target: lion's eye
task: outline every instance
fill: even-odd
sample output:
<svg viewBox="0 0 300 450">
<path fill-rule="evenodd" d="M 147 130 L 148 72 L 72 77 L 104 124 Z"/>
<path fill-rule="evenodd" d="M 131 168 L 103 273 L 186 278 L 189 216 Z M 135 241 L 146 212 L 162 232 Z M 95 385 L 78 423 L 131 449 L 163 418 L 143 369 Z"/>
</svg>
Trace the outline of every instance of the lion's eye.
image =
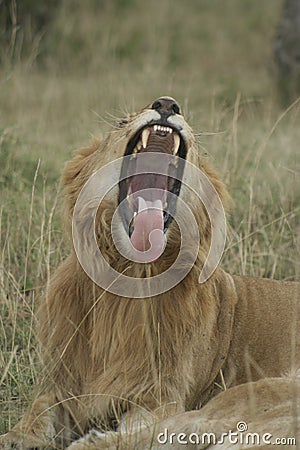
<svg viewBox="0 0 300 450">
<path fill-rule="evenodd" d="M 121 128 L 127 125 L 128 125 L 129 121 L 129 119 L 126 118 L 118 120 L 117 124 L 119 128 L 120 127 Z"/>
</svg>

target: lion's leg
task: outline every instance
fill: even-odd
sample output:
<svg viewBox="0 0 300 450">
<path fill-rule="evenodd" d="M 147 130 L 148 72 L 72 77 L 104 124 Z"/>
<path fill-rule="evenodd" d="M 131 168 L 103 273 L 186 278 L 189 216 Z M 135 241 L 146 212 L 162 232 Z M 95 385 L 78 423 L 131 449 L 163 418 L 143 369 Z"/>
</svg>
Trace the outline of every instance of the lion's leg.
<svg viewBox="0 0 300 450">
<path fill-rule="evenodd" d="M 180 412 L 184 412 L 184 407 L 176 402 L 165 402 L 160 406 L 154 409 L 147 409 L 139 407 L 134 408 L 124 414 L 121 419 L 118 426 L 118 431 L 122 433 L 132 433 L 137 432 L 146 427 L 152 426 L 156 421 L 164 419 Z"/>
<path fill-rule="evenodd" d="M 151 411 L 138 407 L 124 414 L 119 424 L 118 431 L 102 433 L 97 430 L 93 429 L 83 437 L 68 447 L 68 450 L 100 450 L 98 449 L 112 450 L 118 448 L 126 450 L 137 449 L 144 449 L 144 439 L 146 443 L 145 448 L 149 448 L 149 443 L 153 434 L 155 424 L 164 419 L 184 410 L 184 408 L 175 402 L 162 404 L 164 405 Z"/>
<path fill-rule="evenodd" d="M 60 435 L 61 430 L 59 430 L 58 423 L 58 407 L 56 402 L 54 396 L 42 395 L 35 400 L 32 406 L 25 414 L 19 423 L 8 433 L 0 437 L 0 449 L 27 449 L 44 447 L 54 442 L 57 436 Z"/>
</svg>

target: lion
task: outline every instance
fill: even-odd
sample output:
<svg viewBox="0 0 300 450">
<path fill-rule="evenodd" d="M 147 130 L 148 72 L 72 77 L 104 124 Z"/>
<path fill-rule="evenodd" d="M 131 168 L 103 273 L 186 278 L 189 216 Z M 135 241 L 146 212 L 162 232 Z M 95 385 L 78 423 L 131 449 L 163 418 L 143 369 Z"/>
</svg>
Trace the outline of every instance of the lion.
<svg viewBox="0 0 300 450">
<path fill-rule="evenodd" d="M 113 434 L 111 430 L 130 435 L 154 422 L 179 414 L 180 421 L 189 420 L 186 412 L 203 407 L 226 387 L 220 409 L 225 408 L 232 389 L 236 386 L 274 377 L 299 366 L 299 283 L 232 275 L 224 271 L 215 259 L 209 256 L 217 233 L 224 228 L 224 213 L 229 197 L 217 173 L 201 158 L 193 132 L 182 115 L 179 105 L 172 97 L 163 96 L 137 113 L 118 121 L 110 133 L 78 151 L 72 160 L 66 164 L 62 177 L 65 201 L 63 210 L 67 234 L 73 237 L 70 253 L 53 274 L 37 314 L 37 333 L 43 359 L 43 369 L 33 404 L 18 424 L 2 438 L 0 448 L 37 448 L 49 446 L 60 448 L 89 445 L 89 433 L 92 429 Z M 102 449 L 102 436 L 93 447 Z M 247 387 L 231 395 L 245 395 Z"/>
<path fill-rule="evenodd" d="M 300 387 L 300 371 L 280 377 L 266 378 L 233 387 L 219 394 L 212 399 L 199 411 L 192 411 L 176 414 L 151 426 L 130 433 L 114 432 L 101 433 L 93 430 L 88 435 L 72 444 L 68 449 L 72 450 L 101 449 L 111 450 L 115 449 L 126 450 L 132 449 L 137 450 L 162 450 L 201 449 L 213 450 L 239 448 L 267 450 L 271 445 L 275 445 L 279 448 L 297 448 L 297 437 L 299 440 L 300 418 L 299 409 Z"/>
</svg>

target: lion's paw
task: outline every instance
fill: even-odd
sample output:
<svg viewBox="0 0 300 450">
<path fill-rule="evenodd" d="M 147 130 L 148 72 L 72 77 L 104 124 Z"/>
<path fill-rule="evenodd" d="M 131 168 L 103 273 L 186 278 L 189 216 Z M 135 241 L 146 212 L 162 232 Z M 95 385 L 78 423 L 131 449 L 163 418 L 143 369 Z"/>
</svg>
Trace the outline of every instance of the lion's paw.
<svg viewBox="0 0 300 450">
<path fill-rule="evenodd" d="M 45 442 L 35 436 L 25 435 L 16 431 L 12 431 L 4 435 L 0 436 L 0 450 L 30 450 L 39 449 L 45 447 L 50 442 Z"/>
<path fill-rule="evenodd" d="M 80 439 L 70 445 L 66 450 L 111 450 L 116 449 L 117 433 L 112 432 L 102 433 L 96 430 L 91 430 L 90 432 Z"/>
<path fill-rule="evenodd" d="M 17 433 L 11 432 L 4 435 L 0 436 L 0 450 L 26 450 L 33 449 L 37 447 L 34 442 L 25 442 L 23 438 L 20 437 Z"/>
</svg>

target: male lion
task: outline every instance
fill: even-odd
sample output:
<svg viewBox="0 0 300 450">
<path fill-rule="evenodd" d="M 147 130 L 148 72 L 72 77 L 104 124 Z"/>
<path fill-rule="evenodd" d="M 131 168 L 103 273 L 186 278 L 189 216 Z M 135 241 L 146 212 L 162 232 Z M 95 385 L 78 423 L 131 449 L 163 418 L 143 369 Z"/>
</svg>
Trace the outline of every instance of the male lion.
<svg viewBox="0 0 300 450">
<path fill-rule="evenodd" d="M 220 386 L 230 387 L 268 377 L 276 377 L 299 364 L 299 284 L 229 275 L 219 267 L 206 266 L 214 231 L 222 228 L 223 207 L 227 197 L 226 190 L 214 171 L 200 158 L 193 132 L 184 119 L 176 100 L 163 96 L 141 111 L 117 123 L 115 129 L 104 138 L 83 149 L 67 164 L 63 173 L 63 184 L 65 188 L 65 216 L 70 235 L 73 214 L 73 248 L 69 256 L 54 273 L 38 313 L 38 333 L 44 360 L 44 371 L 36 398 L 31 408 L 16 427 L 2 438 L 2 448 L 28 448 L 52 445 L 62 449 L 92 429 L 134 431 L 138 426 L 204 405 L 220 391 Z M 118 171 L 109 172 L 117 181 L 97 208 L 98 193 L 109 179 L 100 176 L 99 187 L 96 175 L 97 169 L 110 167 L 110 162 L 125 155 Z M 152 279 L 173 283 L 172 288 L 151 291 Z M 82 195 L 91 179 L 95 184 L 91 195 Z M 203 283 L 199 283 L 199 275 L 205 269 L 211 276 Z M 191 268 L 179 284 L 178 278 L 185 267 Z M 188 211 L 192 211 L 197 230 L 193 227 Z M 94 236 L 97 252 L 89 240 L 89 235 Z M 181 241 L 181 227 L 189 238 Z M 112 235 L 111 223 L 115 224 L 116 241 Z M 88 444 L 88 438 L 70 446 Z M 111 278 L 107 265 L 118 274 Z M 201 172 L 187 166 L 193 163 Z M 101 448 L 101 438 L 94 446 Z M 99 282 L 102 272 L 108 275 Z M 199 249 L 196 240 L 198 232 L 200 241 Z M 96 254 L 100 248 L 103 259 Z M 127 250 L 133 257 L 129 261 Z"/>
</svg>

